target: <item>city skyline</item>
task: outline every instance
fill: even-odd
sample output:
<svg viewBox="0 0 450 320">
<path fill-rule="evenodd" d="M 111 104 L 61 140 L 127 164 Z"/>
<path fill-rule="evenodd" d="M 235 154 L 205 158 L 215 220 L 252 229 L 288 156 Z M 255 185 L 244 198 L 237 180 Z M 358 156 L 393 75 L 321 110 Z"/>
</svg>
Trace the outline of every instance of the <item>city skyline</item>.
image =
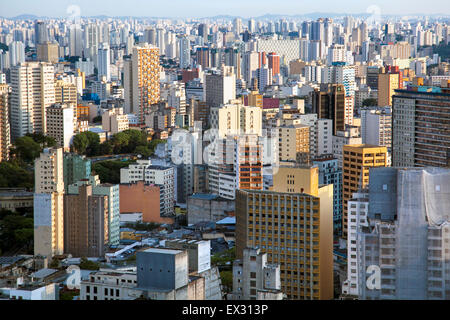
<svg viewBox="0 0 450 320">
<path fill-rule="evenodd" d="M 235 0 L 228 1 L 226 10 L 217 5 L 215 1 L 194 0 L 188 4 L 181 0 L 172 0 L 173 5 L 168 8 L 153 1 L 147 2 L 143 5 L 137 0 L 129 0 L 126 5 L 117 0 L 90 2 L 86 0 L 65 0 L 61 1 L 51 0 L 44 0 L 37 3 L 32 1 L 24 0 L 23 1 L 11 2 L 2 5 L 2 18 L 13 18 L 19 16 L 33 15 L 39 17 L 71 18 L 75 16 L 88 17 L 106 16 L 111 17 L 144 17 L 167 18 L 206 18 L 220 16 L 228 16 L 245 18 L 260 17 L 270 15 L 283 15 L 287 17 L 317 14 L 350 15 L 365 15 L 369 14 L 392 15 L 398 15 L 404 17 L 430 15 L 450 15 L 450 8 L 448 4 L 443 5 L 441 1 L 435 0 L 428 1 L 426 5 L 420 1 L 397 1 L 393 3 L 386 0 L 378 1 L 354 1 L 348 0 L 338 3 L 328 0 L 317 3 L 300 2 L 294 3 L 288 0 L 277 1 L 277 7 L 273 9 L 273 3 L 266 0 L 262 1 L 252 0 L 245 1 L 245 3 Z"/>
</svg>

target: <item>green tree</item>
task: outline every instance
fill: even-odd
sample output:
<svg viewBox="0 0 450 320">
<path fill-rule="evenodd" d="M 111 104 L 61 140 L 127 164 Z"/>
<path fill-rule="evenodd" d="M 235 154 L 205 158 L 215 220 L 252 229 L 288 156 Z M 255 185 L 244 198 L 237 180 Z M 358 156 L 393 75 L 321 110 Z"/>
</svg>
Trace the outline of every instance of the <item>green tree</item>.
<svg viewBox="0 0 450 320">
<path fill-rule="evenodd" d="M 99 154 L 100 146 L 100 139 L 98 134 L 90 131 L 86 131 L 78 134 L 74 137 L 73 142 L 73 147 L 76 152 L 80 154 L 84 154 L 88 156 L 94 156 Z"/>
<path fill-rule="evenodd" d="M 363 107 L 368 106 L 377 106 L 378 104 L 378 103 L 377 99 L 369 98 L 367 99 L 365 99 L 362 103 L 362 105 Z"/>
<path fill-rule="evenodd" d="M 134 152 L 134 153 L 142 155 L 145 158 L 147 158 L 151 156 L 152 155 L 152 151 L 146 146 L 137 146 Z"/>
<path fill-rule="evenodd" d="M 101 161 L 93 164 L 92 169 L 93 172 L 98 175 L 102 183 L 109 183 L 116 184 L 120 183 L 120 169 L 126 167 L 131 163 L 134 163 L 134 161 Z"/>
<path fill-rule="evenodd" d="M 227 271 L 221 271 L 220 274 L 221 282 L 224 289 L 225 293 L 230 293 L 232 290 L 233 284 L 233 280 L 232 271 L 231 271 L 225 270 Z"/>
<path fill-rule="evenodd" d="M 17 162 L 11 161 L 5 161 L 0 163 L 0 187 L 9 188 L 15 187 L 20 188 L 25 188 L 29 190 L 33 189 L 34 183 L 34 175 L 32 171 L 29 171 L 19 166 Z"/>
<path fill-rule="evenodd" d="M 15 142 L 11 150 L 11 155 L 19 160 L 29 164 L 33 162 L 39 156 L 42 149 L 39 143 L 33 140 L 33 138 L 29 136 L 19 137 Z"/>
<path fill-rule="evenodd" d="M 93 120 L 94 123 L 101 123 L 102 121 L 102 116 L 96 116 L 98 117 L 94 117 Z"/>
<path fill-rule="evenodd" d="M 56 140 L 52 137 L 43 135 L 42 133 L 29 133 L 25 136 L 28 136 L 32 138 L 35 142 L 40 144 L 43 148 L 48 148 L 57 146 L 56 145 Z"/>
<path fill-rule="evenodd" d="M 75 137 L 73 139 L 73 147 L 75 151 L 76 152 L 80 154 L 85 154 L 89 143 L 87 136 L 82 133 L 75 135 Z"/>
<path fill-rule="evenodd" d="M 82 257 L 79 265 L 80 269 L 87 270 L 99 270 L 100 266 L 99 264 L 93 261 L 91 261 L 84 257 Z"/>
</svg>

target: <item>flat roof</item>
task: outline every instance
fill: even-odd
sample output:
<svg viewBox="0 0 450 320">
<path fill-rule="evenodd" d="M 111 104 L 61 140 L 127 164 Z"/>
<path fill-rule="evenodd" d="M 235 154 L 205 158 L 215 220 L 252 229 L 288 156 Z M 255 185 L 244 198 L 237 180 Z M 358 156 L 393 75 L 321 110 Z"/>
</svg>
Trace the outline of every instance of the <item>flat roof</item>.
<svg viewBox="0 0 450 320">
<path fill-rule="evenodd" d="M 183 253 L 183 251 L 174 249 L 166 249 L 154 248 L 150 248 L 145 250 L 141 251 L 143 252 L 156 253 L 166 254 L 170 254 L 175 255 L 181 253 Z"/>
</svg>

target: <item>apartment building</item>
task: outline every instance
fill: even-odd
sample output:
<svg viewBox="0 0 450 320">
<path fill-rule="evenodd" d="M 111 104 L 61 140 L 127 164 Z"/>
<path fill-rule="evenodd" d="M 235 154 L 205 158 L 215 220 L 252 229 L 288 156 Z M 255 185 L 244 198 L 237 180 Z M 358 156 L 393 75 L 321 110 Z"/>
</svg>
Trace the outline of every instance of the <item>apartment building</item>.
<svg viewBox="0 0 450 320">
<path fill-rule="evenodd" d="M 0 162 L 9 160 L 9 149 L 11 145 L 11 137 L 9 116 L 10 108 L 10 103 L 9 105 L 10 97 L 10 87 L 5 84 L 0 84 Z"/>
<path fill-rule="evenodd" d="M 49 149 L 44 149 L 39 158 L 36 159 L 34 164 L 35 172 L 34 217 L 34 255 L 42 255 L 50 258 L 56 255 L 64 254 L 64 195 L 63 152 L 62 148 L 53 148 Z"/>
<path fill-rule="evenodd" d="M 74 125 L 76 121 L 74 117 L 74 111 L 75 105 L 71 104 L 55 104 L 47 108 L 46 122 L 47 124 L 47 135 L 54 138 L 57 146 L 62 148 L 66 151 L 69 151 L 72 140 L 75 133 L 75 129 Z"/>
<path fill-rule="evenodd" d="M 47 133 L 46 122 L 46 112 L 47 108 L 55 103 L 55 93 L 54 66 L 48 63 L 40 62 L 27 62 L 11 68 L 11 86 L 12 86 L 10 115 L 11 123 L 11 133 L 13 140 L 29 133 L 35 133 L 39 132 L 45 134 Z"/>
<path fill-rule="evenodd" d="M 364 144 L 359 145 L 345 145 L 343 148 L 343 185 L 342 189 L 343 199 L 343 220 L 342 224 L 343 228 L 343 238 L 347 240 L 348 222 L 348 200 L 352 197 L 354 192 L 357 192 L 360 188 L 364 189 L 369 183 L 369 168 L 376 167 L 387 167 L 387 148 L 379 146 Z"/>
</svg>

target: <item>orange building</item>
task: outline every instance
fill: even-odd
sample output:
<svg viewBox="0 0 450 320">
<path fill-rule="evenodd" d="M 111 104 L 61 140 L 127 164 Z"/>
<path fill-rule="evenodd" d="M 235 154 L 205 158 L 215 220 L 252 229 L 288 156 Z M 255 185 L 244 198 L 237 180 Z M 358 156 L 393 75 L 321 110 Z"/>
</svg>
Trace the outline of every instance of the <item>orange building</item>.
<svg viewBox="0 0 450 320">
<path fill-rule="evenodd" d="M 160 216 L 160 187 L 153 185 L 145 185 L 143 181 L 139 181 L 132 184 L 120 184 L 119 194 L 120 194 L 120 213 L 129 212 L 141 212 L 143 222 L 150 223 L 167 223 L 172 224 L 174 219 L 168 218 L 164 218 Z"/>
<path fill-rule="evenodd" d="M 78 105 L 77 110 L 77 120 L 80 121 L 89 121 L 89 106 Z"/>
<path fill-rule="evenodd" d="M 239 189 L 250 190 L 263 190 L 262 160 L 262 153 L 263 155 L 262 144 L 258 143 L 258 135 L 245 135 L 238 138 L 238 144 L 237 149 L 238 153 L 237 158 L 237 176 Z"/>
<path fill-rule="evenodd" d="M 268 65 L 269 69 L 272 69 L 272 75 L 274 76 L 280 73 L 280 56 L 277 54 L 273 52 L 272 52 L 268 54 Z"/>
</svg>

